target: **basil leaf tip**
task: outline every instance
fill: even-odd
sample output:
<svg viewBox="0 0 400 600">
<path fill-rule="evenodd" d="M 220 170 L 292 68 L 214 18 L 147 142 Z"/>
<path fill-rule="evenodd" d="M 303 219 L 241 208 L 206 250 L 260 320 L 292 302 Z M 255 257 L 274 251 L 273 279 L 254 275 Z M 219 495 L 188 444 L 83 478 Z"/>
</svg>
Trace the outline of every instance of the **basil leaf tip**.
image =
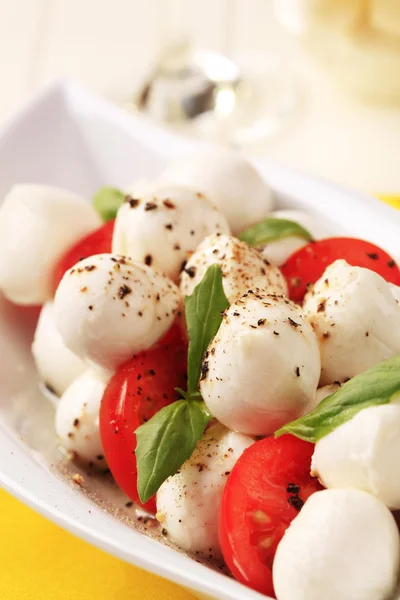
<svg viewBox="0 0 400 600">
<path fill-rule="evenodd" d="M 229 302 L 224 294 L 222 272 L 219 265 L 215 264 L 209 267 L 201 281 L 195 288 L 191 296 L 185 296 L 185 311 L 189 337 L 188 364 L 188 392 L 192 393 L 198 389 L 202 359 L 209 344 L 217 332 L 222 321 L 222 312 L 229 307 Z"/>
<path fill-rule="evenodd" d="M 197 443 L 201 438 L 208 423 L 212 418 L 202 401 L 196 400 L 187 401 L 183 399 L 175 402 L 165 407 L 158 412 L 146 423 L 140 426 L 136 431 L 137 442 L 136 455 L 138 467 L 138 491 L 141 502 L 145 503 L 156 493 L 163 482 L 170 476 L 174 475 L 184 462 L 190 458 Z"/>
<path fill-rule="evenodd" d="M 400 392 L 400 355 L 379 364 L 351 379 L 335 392 L 326 398 L 311 412 L 283 426 L 275 434 L 275 438 L 285 434 L 291 434 L 301 439 L 315 443 L 349 420 L 364 408 L 386 404 L 390 403 L 393 397 Z"/>
<path fill-rule="evenodd" d="M 118 210 L 125 200 L 126 195 L 120 190 L 116 188 L 106 186 L 97 191 L 92 200 L 92 205 L 106 222 L 115 218 Z"/>
<path fill-rule="evenodd" d="M 310 233 L 303 227 L 299 224 L 290 220 L 271 217 L 268 217 L 257 224 L 246 229 L 239 234 L 238 238 L 243 241 L 254 247 L 260 246 L 277 240 L 292 236 L 299 237 L 309 241 L 313 239 Z"/>
</svg>

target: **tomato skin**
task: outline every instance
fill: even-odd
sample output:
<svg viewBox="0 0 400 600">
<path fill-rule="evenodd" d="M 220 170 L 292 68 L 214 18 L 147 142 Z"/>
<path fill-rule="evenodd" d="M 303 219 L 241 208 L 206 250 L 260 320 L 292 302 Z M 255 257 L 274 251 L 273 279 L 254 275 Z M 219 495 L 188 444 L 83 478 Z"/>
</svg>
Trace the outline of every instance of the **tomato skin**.
<svg viewBox="0 0 400 600">
<path fill-rule="evenodd" d="M 301 303 L 307 290 L 307 284 L 314 283 L 320 278 L 327 267 L 338 259 L 345 259 L 350 265 L 367 268 L 379 274 L 388 282 L 400 285 L 400 269 L 391 256 L 379 247 L 369 242 L 353 238 L 337 237 L 339 238 L 329 238 L 307 244 L 291 255 L 281 269 L 288 283 L 289 297 L 296 302 Z"/>
<path fill-rule="evenodd" d="M 136 445 L 135 429 L 148 420 L 160 409 L 178 399 L 175 387 L 186 387 L 186 377 L 187 346 L 180 333 L 178 326 L 174 325 L 159 345 L 134 357 L 119 368 L 110 380 L 103 395 L 100 410 L 100 433 L 106 459 L 109 467 L 119 487 L 135 502 L 141 505 L 137 489 L 137 472 L 135 451 Z M 143 507 L 150 512 L 156 512 L 155 499 L 153 496 Z"/>
<path fill-rule="evenodd" d="M 238 460 L 230 474 L 225 488 L 220 509 L 219 536 L 223 556 L 227 565 L 237 580 L 262 593 L 274 596 L 272 577 L 272 564 L 277 546 L 289 524 L 297 515 L 301 504 L 314 492 L 323 488 L 318 481 L 310 476 L 311 459 L 315 445 L 298 439 L 291 435 L 285 435 L 279 438 L 270 437 L 262 439 L 248 448 Z M 298 492 L 296 486 L 301 486 Z"/>
<path fill-rule="evenodd" d="M 54 272 L 54 289 L 56 290 L 65 272 L 82 259 L 93 255 L 111 252 L 113 235 L 115 220 L 111 220 L 100 227 L 80 240 L 75 244 L 62 256 L 57 265 Z"/>
</svg>

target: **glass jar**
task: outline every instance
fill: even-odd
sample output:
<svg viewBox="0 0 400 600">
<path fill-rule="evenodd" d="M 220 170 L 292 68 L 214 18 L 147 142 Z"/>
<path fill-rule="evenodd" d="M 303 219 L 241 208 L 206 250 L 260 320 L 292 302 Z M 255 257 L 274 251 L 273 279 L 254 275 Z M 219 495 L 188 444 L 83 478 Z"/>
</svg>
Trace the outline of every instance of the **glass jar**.
<svg viewBox="0 0 400 600">
<path fill-rule="evenodd" d="M 275 7 L 282 23 L 294 33 L 299 34 L 305 47 L 311 56 L 342 85 L 351 90 L 364 101 L 382 104 L 400 104 L 400 0 L 275 0 Z"/>
</svg>

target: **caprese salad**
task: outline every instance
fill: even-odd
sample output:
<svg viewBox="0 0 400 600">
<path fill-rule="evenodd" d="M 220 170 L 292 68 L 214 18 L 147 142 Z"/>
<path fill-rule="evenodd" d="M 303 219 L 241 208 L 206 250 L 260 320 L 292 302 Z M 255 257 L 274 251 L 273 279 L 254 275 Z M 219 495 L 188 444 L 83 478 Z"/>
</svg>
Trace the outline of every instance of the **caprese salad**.
<svg viewBox="0 0 400 600">
<path fill-rule="evenodd" d="M 395 592 L 400 566 L 400 538 L 393 512 L 400 507 L 400 270 L 394 259 L 376 245 L 357 238 L 332 237 L 328 224 L 295 209 L 273 211 L 273 194 L 258 172 L 239 153 L 217 151 L 175 162 L 155 182 L 141 181 L 123 190 L 103 187 L 90 203 L 76 194 L 47 185 L 14 185 L 0 208 L 0 290 L 14 304 L 42 306 L 31 350 L 40 378 L 57 397 L 55 425 L 61 446 L 76 460 L 92 469 L 110 469 L 115 481 L 135 505 L 155 516 L 165 536 L 193 556 L 224 560 L 234 577 L 254 590 L 284 600 L 387 600 Z"/>
</svg>

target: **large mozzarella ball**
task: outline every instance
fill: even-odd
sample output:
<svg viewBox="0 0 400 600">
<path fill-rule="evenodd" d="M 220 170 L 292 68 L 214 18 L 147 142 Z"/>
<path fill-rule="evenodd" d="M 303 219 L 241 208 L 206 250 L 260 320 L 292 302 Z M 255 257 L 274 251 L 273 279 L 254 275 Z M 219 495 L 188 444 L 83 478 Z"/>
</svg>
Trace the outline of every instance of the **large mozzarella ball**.
<svg viewBox="0 0 400 600">
<path fill-rule="evenodd" d="M 270 213 L 268 217 L 293 221 L 300 225 L 309 232 L 314 240 L 322 239 L 331 235 L 331 228 L 323 221 L 305 212 L 293 210 L 280 210 Z M 288 237 L 278 240 L 269 243 L 262 248 L 262 256 L 269 261 L 272 265 L 280 266 L 284 264 L 291 254 L 298 250 L 302 247 L 309 243 L 309 240 L 298 236 L 288 236 Z"/>
<path fill-rule="evenodd" d="M 353 488 L 363 490 L 374 495 L 392 509 L 400 509 L 400 479 L 398 475 L 398 466 L 400 462 L 400 405 L 389 405 L 373 406 L 365 409 L 356 414 L 353 418 L 340 426 L 317 442 L 312 461 L 312 474 L 319 477 L 326 488 Z"/>
<path fill-rule="evenodd" d="M 204 237 L 212 233 L 229 233 L 229 227 L 223 214 L 202 194 L 176 187 L 163 187 L 137 198 L 128 198 L 118 210 L 113 237 L 113 252 L 130 257 L 168 275 L 172 280 L 177 281 L 188 254 L 194 251 Z"/>
<path fill-rule="evenodd" d="M 268 435 L 284 424 L 307 412 L 309 406 L 314 404 L 320 372 L 320 360 L 317 341 L 314 332 L 297 305 L 284 298 L 265 294 L 259 291 L 244 295 L 226 311 L 220 329 L 208 348 L 203 362 L 200 386 L 202 396 L 213 416 L 230 429 L 253 435 Z"/>
<path fill-rule="evenodd" d="M 342 382 L 400 353 L 400 318 L 400 307 L 393 295 L 390 284 L 377 274 L 369 269 L 350 266 L 343 260 L 338 260 L 328 267 L 312 289 L 306 296 L 303 307 L 314 328 L 319 342 L 322 366 L 320 384 L 324 385 L 337 381 Z"/>
<path fill-rule="evenodd" d="M 106 466 L 103 449 L 100 437 L 99 422 L 100 405 L 107 381 L 94 372 L 87 370 L 76 380 L 70 386 L 63 394 L 57 407 L 55 425 L 57 434 L 63 447 L 68 450 L 73 452 L 77 459 L 103 468 Z"/>
<path fill-rule="evenodd" d="M 218 264 L 222 270 L 224 292 L 230 303 L 234 302 L 248 290 L 254 288 L 259 288 L 273 294 L 283 295 L 287 294 L 287 284 L 279 269 L 270 265 L 260 257 L 259 253 L 244 242 L 227 235 L 211 235 L 204 240 L 190 258 L 181 274 L 181 290 L 184 295 L 191 295 L 194 289 L 202 279 L 208 267 L 213 264 Z"/>
<path fill-rule="evenodd" d="M 48 302 L 43 307 L 41 311 L 36 329 L 32 346 L 32 352 L 38 372 L 41 378 L 57 395 L 61 395 L 75 379 L 83 373 L 87 368 L 84 362 L 66 347 L 61 336 L 56 328 L 53 302 Z"/>
<path fill-rule="evenodd" d="M 136 353 L 149 348 L 162 337 L 173 323 L 180 304 L 180 290 L 166 277 L 155 272 L 150 268 L 135 262 L 128 258 L 110 254 L 103 254 L 86 258 L 66 272 L 57 290 L 54 302 L 56 325 L 66 346 L 74 353 L 90 363 L 112 371 Z"/>
<path fill-rule="evenodd" d="M 210 427 L 198 443 L 190 459 L 184 463 L 177 474 L 166 480 L 157 493 L 157 516 L 170 539 L 186 551 L 200 553 L 208 556 L 219 557 L 221 552 L 218 537 L 218 529 L 219 509 L 223 491 L 229 473 L 244 450 L 254 442 L 251 437 L 232 432 L 217 423 Z"/>
<path fill-rule="evenodd" d="M 171 164 L 160 178 L 174 185 L 180 185 L 204 193 L 226 217 L 233 233 L 237 234 L 247 227 L 260 221 L 270 212 L 273 202 L 271 190 L 257 171 L 240 153 L 233 151 L 214 149 L 179 160 Z"/>
<path fill-rule="evenodd" d="M 53 272 L 60 258 L 75 242 L 101 225 L 101 219 L 93 207 L 80 197 L 68 191 L 55 187 L 30 184 L 21 184 L 13 187 L 4 200 L 0 210 L 0 289 L 8 299 L 18 304 L 41 304 L 52 297 L 53 290 Z"/>
<path fill-rule="evenodd" d="M 387 600 L 395 588 L 399 566 L 399 535 L 394 518 L 385 505 L 371 495 L 361 491 L 343 489 L 341 490 L 326 490 L 315 493 L 307 500 L 301 511 L 288 528 L 277 548 L 273 566 L 273 581 L 277 600 Z"/>
</svg>

